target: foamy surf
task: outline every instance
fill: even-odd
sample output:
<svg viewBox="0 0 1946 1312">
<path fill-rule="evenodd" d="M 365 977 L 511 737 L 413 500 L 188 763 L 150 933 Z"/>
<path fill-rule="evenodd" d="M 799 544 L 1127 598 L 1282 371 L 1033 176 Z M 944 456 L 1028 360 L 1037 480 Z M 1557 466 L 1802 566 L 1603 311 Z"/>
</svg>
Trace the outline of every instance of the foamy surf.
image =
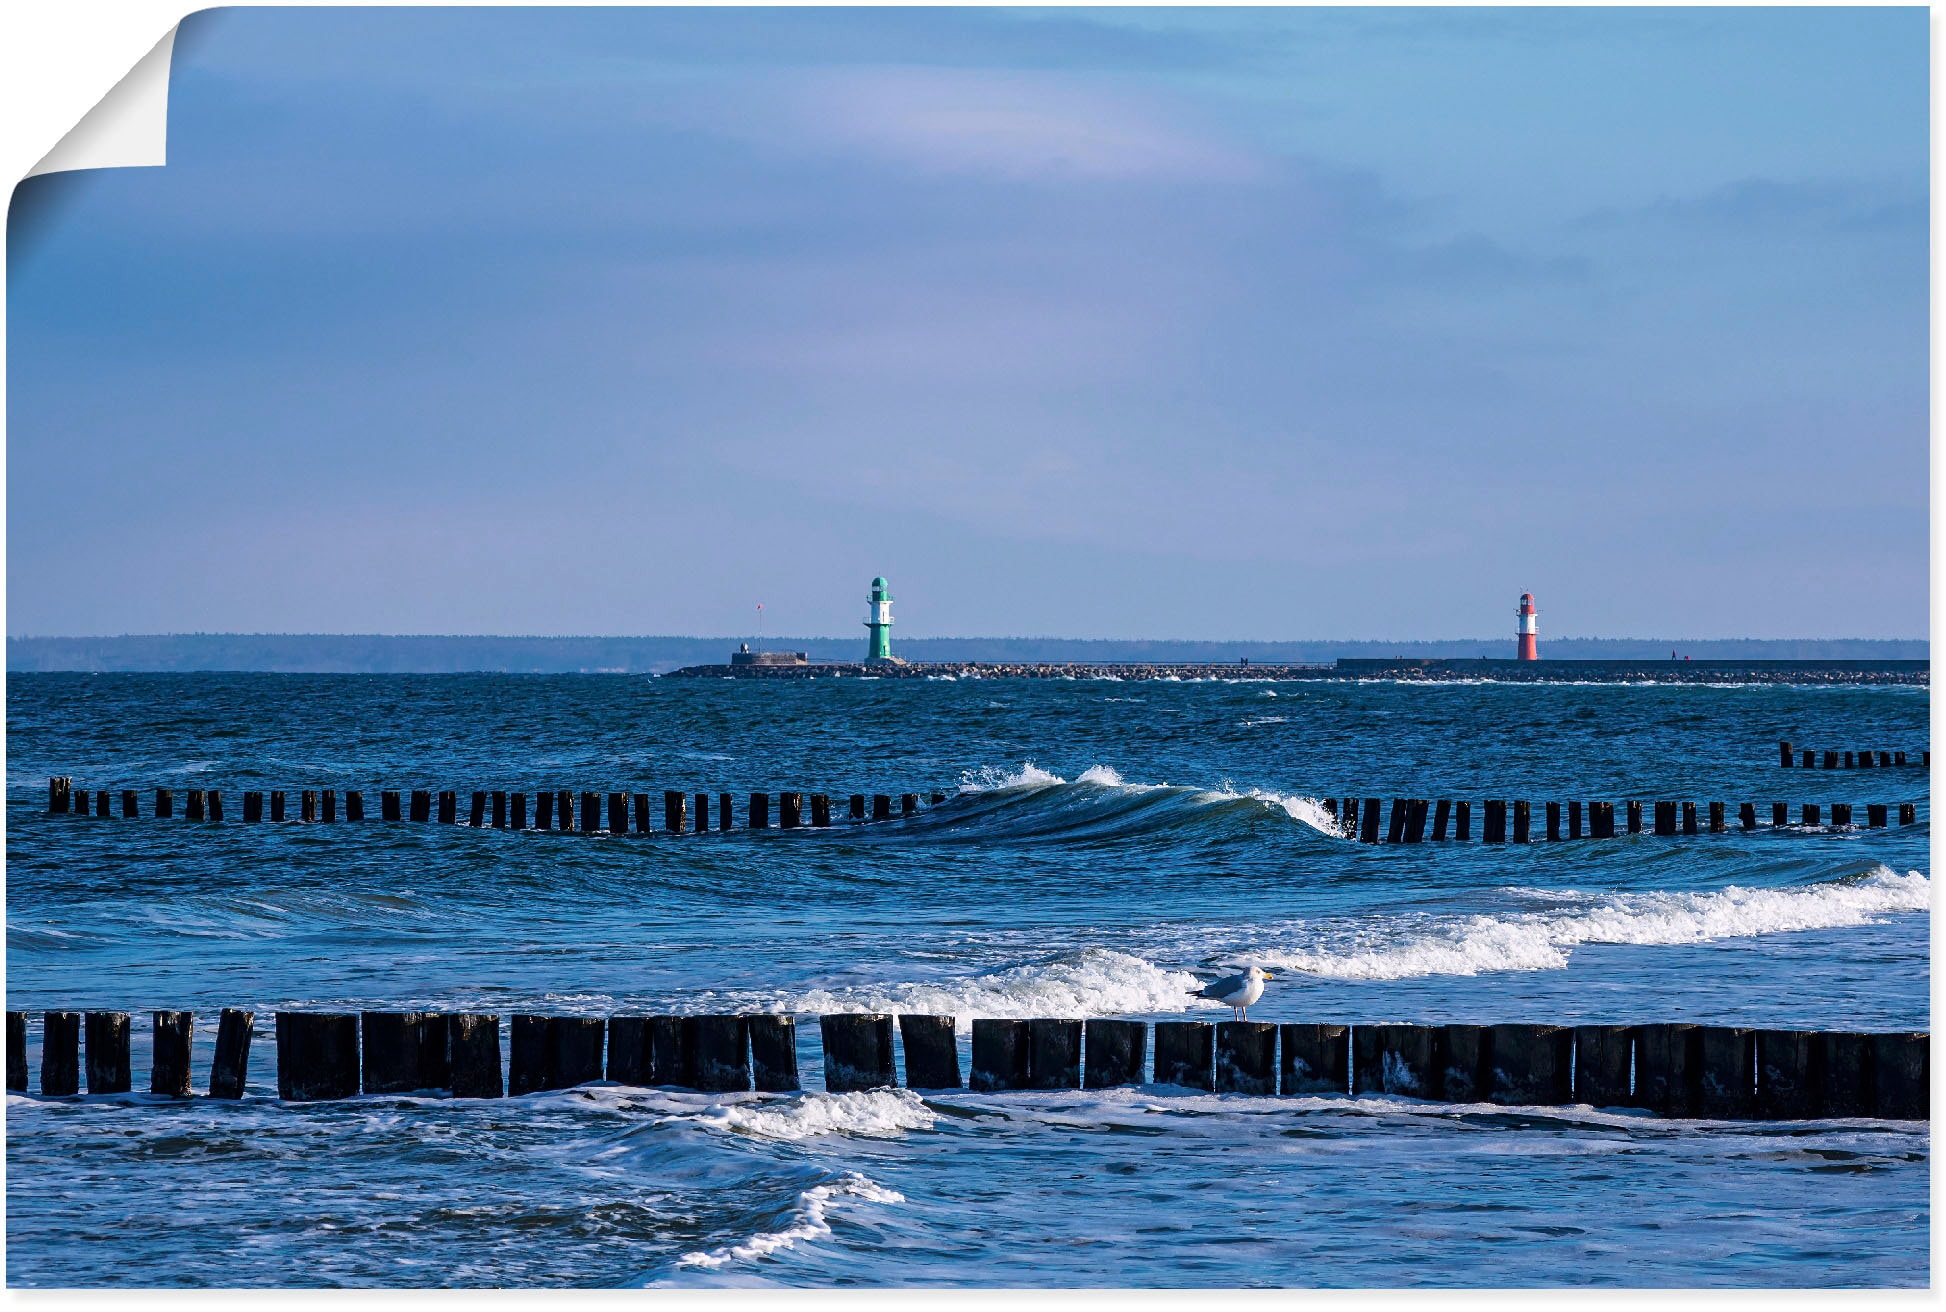
<svg viewBox="0 0 1946 1312">
<path fill-rule="evenodd" d="M 779 1003 L 774 1009 L 818 1014 L 844 1012 L 951 1014 L 962 1032 L 969 1031 L 973 1017 L 1018 1018 L 1140 1014 L 1181 1011 L 1188 1005 L 1188 993 L 1202 983 L 1188 971 L 1164 969 L 1136 956 L 1103 948 L 1088 949 L 965 979 L 892 984 L 839 990 L 813 990 Z"/>
<path fill-rule="evenodd" d="M 1176 793 L 1183 803 L 1208 807 L 1249 798 L 1328 837 L 1343 838 L 1337 819 L 1326 810 L 1321 799 L 1257 788 L 1238 791 L 1227 784 L 1209 788 L 1157 783 L 1129 782 L 1117 768 L 1097 763 L 1082 771 L 1072 782 L 1029 761 L 1012 770 L 989 766 L 963 773 L 958 791 L 964 797 L 1019 795 L 1062 789 L 1132 798 L 1160 793 Z"/>
<path fill-rule="evenodd" d="M 798 1141 L 830 1135 L 851 1135 L 880 1138 L 898 1137 L 909 1131 L 932 1128 L 937 1116 L 918 1095 L 904 1088 L 842 1094 L 810 1093 L 781 1102 L 716 1105 L 695 1119 L 701 1123 L 779 1141 Z"/>
<path fill-rule="evenodd" d="M 1926 911 L 1930 901 L 1930 880 L 1917 870 L 1902 875 L 1882 865 L 1869 874 L 1826 883 L 1783 888 L 1727 887 L 1716 891 L 1585 894 L 1515 889 L 1514 895 L 1569 904 L 1549 910 L 1442 920 L 1433 917 L 1399 916 L 1323 934 L 1327 941 L 1314 948 L 1262 950 L 1251 957 L 1264 965 L 1335 978 L 1377 980 L 1566 968 L 1573 948 L 1591 943 L 1668 946 L 1799 931 L 1853 927 L 1876 922 L 1881 916 Z"/>
<path fill-rule="evenodd" d="M 859 1173 L 847 1172 L 838 1182 L 814 1187 L 801 1193 L 787 1225 L 777 1230 L 754 1235 L 736 1244 L 686 1254 L 676 1260 L 677 1267 L 720 1268 L 733 1262 L 760 1258 L 794 1247 L 798 1242 L 824 1237 L 832 1233 L 828 1218 L 829 1209 L 841 1200 L 850 1199 L 879 1204 L 894 1204 L 905 1202 L 904 1195 L 881 1187 Z"/>
</svg>

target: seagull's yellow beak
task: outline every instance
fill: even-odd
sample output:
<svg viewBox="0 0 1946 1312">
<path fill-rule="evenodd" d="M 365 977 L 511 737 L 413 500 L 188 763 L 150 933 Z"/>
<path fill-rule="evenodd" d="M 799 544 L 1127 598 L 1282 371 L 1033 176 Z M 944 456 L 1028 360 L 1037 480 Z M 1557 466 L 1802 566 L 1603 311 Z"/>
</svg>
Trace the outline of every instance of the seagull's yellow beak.
<svg viewBox="0 0 1946 1312">
<path fill-rule="evenodd" d="M 1263 972 L 1263 978 L 1266 980 L 1271 980 L 1276 978 L 1276 976 L 1269 972 Z"/>
</svg>

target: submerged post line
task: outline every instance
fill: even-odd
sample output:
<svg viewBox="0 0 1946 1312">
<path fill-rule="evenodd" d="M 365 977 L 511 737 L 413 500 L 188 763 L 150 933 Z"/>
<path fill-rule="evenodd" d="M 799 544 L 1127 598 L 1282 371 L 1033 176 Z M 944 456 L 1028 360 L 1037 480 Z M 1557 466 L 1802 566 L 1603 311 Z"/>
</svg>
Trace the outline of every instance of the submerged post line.
<svg viewBox="0 0 1946 1312">
<path fill-rule="evenodd" d="M 1470 800 L 1395 797 L 1390 801 L 1389 822 L 1381 823 L 1384 798 L 1325 799 L 1324 808 L 1343 838 L 1367 844 L 1470 842 Z M 1545 837 L 1538 836 L 1532 820 L 1536 808 L 1529 801 L 1484 800 L 1483 844 L 1528 844 L 1617 838 L 1613 802 L 1569 800 L 1565 805 L 1559 801 L 1544 802 Z M 1716 799 L 1700 805 L 1697 801 L 1629 799 L 1623 803 L 1628 834 L 1648 833 L 1657 838 L 1731 833 L 1728 803 Z M 1864 825 L 1857 824 L 1852 803 L 1829 803 L 1830 823 L 1824 823 L 1824 805 L 1771 802 L 1769 829 L 1801 834 L 1842 832 L 1858 828 L 1888 828 L 1894 803 L 1871 803 L 1863 805 Z M 1737 803 L 1737 831 L 1747 833 L 1759 829 L 1757 802 Z M 1916 802 L 1896 803 L 1897 825 L 1908 826 L 1918 823 Z M 1433 818 L 1429 834 L 1425 821 L 1430 807 Z M 1789 818 L 1794 808 L 1800 819 L 1794 824 Z M 1449 816 L 1458 818 L 1449 830 Z"/>
<path fill-rule="evenodd" d="M 1377 1095 L 1453 1103 L 1637 1108 L 1676 1118 L 1794 1120 L 1836 1117 L 1929 1121 L 1929 1034 L 1744 1028 L 1699 1025 L 1337 1024 L 1086 1018 L 974 1019 L 965 1078 L 952 1015 L 845 1013 L 818 1017 L 825 1092 L 840 1094 L 902 1087 L 922 1091 L 1078 1090 L 1154 1084 L 1220 1094 L 1354 1099 Z M 717 1093 L 787 1093 L 801 1090 L 797 1016 L 781 1013 L 582 1016 L 510 1015 L 503 1063 L 502 1017 L 493 1013 L 279 1012 L 274 1016 L 276 1097 L 285 1102 L 320 1102 L 369 1095 L 501 1098 L 605 1083 Z M 84 1069 L 89 1094 L 130 1094 L 130 1013 L 41 1012 L 40 1095 L 78 1097 Z M 192 1098 L 192 1012 L 150 1012 L 150 1097 Z M 255 1012 L 223 1010 L 206 1096 L 244 1097 Z M 28 1093 L 28 1012 L 7 1012 L 7 1088 Z"/>
<path fill-rule="evenodd" d="M 1795 745 L 1786 739 L 1778 742 L 1780 768 L 1822 769 L 1874 769 L 1907 768 L 1930 769 L 1930 750 L 1921 750 L 1917 761 L 1909 760 L 1907 752 L 1860 748 L 1820 751 Z"/>
<path fill-rule="evenodd" d="M 436 799 L 439 826 L 613 836 L 630 835 L 727 833 L 736 828 L 737 798 L 729 793 L 695 792 L 693 818 L 688 794 L 680 790 L 663 790 L 658 801 L 652 793 L 579 789 L 538 790 L 532 793 L 505 789 L 467 789 L 470 806 L 462 807 L 460 789 L 423 789 L 405 790 L 381 789 L 378 819 L 383 823 L 432 824 Z M 919 793 L 903 793 L 895 815 L 888 795 L 879 795 L 869 817 L 863 810 L 863 794 L 851 794 L 849 812 L 834 822 L 832 794 L 795 792 L 751 793 L 743 809 L 747 829 L 824 829 L 909 818 L 948 801 L 948 793 L 933 790 L 925 807 Z M 240 819 L 247 824 L 335 824 L 341 821 L 359 825 L 367 820 L 363 790 L 301 789 L 294 817 L 284 790 L 270 792 L 267 816 L 264 791 L 244 791 Z M 50 777 L 47 814 L 111 818 L 111 792 L 78 789 L 69 775 Z M 189 789 L 183 817 L 207 824 L 225 820 L 221 791 L 214 789 Z M 175 818 L 173 790 L 155 789 L 154 818 Z M 133 820 L 141 816 L 137 790 L 122 790 L 120 817 Z M 771 825 L 771 796 L 779 798 L 781 825 Z"/>
</svg>

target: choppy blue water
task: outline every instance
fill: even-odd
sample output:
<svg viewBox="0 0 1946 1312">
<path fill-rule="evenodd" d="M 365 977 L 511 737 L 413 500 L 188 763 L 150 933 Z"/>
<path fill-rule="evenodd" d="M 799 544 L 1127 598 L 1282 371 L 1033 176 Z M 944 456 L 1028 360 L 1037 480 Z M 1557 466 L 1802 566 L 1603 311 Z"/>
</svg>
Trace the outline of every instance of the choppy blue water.
<svg viewBox="0 0 1946 1312">
<path fill-rule="evenodd" d="M 204 1088 L 217 1008 L 401 1007 L 554 1012 L 894 1009 L 1000 1016 L 1221 1014 L 1185 996 L 1194 974 L 1253 959 L 1280 971 L 1253 1019 L 1710 1023 L 1928 1029 L 1928 796 L 1921 771 L 1783 772 L 1774 743 L 1921 750 L 1930 700 L 1925 689 L 819 680 L 766 683 L 594 677 L 11 676 L 8 700 L 8 1007 L 131 1010 L 138 1087 L 145 1087 L 149 1009 L 197 1011 L 196 1084 Z M 539 1285 L 928 1283 L 1088 1285 L 1920 1285 L 1927 1282 L 1929 1134 L 1910 1122 L 1708 1123 L 1577 1108 L 1522 1110 L 1404 1100 L 1217 1097 L 1155 1087 L 1102 1093 L 706 1095 L 605 1086 L 484 1103 L 384 1096 L 302 1107 L 279 1104 L 265 1017 L 245 1101 L 7 1097 L 7 1272 L 10 1283 Z M 919 819 L 859 830 L 595 839 L 420 825 L 242 826 L 242 790 L 307 787 L 381 787 L 735 791 L 783 791 L 952 793 Z M 1510 846 L 1359 847 L 1322 832 L 1315 798 L 1347 796 L 1756 800 L 1766 826 L 1755 834 Z M 222 825 L 45 817 L 46 775 L 98 787 L 222 787 L 232 819 Z M 1918 826 L 1822 835 L 1768 829 L 1769 801 L 1919 802 Z M 822 1088 L 814 1023 L 800 1052 L 808 1090 Z"/>
</svg>

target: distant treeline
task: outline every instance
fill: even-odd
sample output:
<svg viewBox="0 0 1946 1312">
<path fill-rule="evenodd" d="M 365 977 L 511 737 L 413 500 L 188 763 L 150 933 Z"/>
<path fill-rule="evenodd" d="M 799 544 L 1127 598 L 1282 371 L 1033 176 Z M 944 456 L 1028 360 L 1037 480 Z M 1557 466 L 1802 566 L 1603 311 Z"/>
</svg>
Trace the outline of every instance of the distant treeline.
<svg viewBox="0 0 1946 1312">
<path fill-rule="evenodd" d="M 726 662 L 739 639 L 666 636 L 573 637 L 250 634 L 179 634 L 102 637 L 10 637 L 7 641 L 7 671 L 386 673 L 660 673 L 683 666 Z M 1235 663 L 1327 664 L 1341 657 L 1506 658 L 1513 656 L 1512 638 L 1429 641 L 1211 641 L 1017 638 L 918 638 L 895 640 L 894 654 L 915 661 Z M 1929 659 L 1927 640 L 1798 639 L 1719 639 L 1705 640 L 1556 638 L 1542 640 L 1543 659 L 1667 659 L 1672 652 L 1697 659 Z M 856 636 L 765 639 L 768 650 L 807 652 L 813 660 L 861 660 L 865 642 Z"/>
</svg>

